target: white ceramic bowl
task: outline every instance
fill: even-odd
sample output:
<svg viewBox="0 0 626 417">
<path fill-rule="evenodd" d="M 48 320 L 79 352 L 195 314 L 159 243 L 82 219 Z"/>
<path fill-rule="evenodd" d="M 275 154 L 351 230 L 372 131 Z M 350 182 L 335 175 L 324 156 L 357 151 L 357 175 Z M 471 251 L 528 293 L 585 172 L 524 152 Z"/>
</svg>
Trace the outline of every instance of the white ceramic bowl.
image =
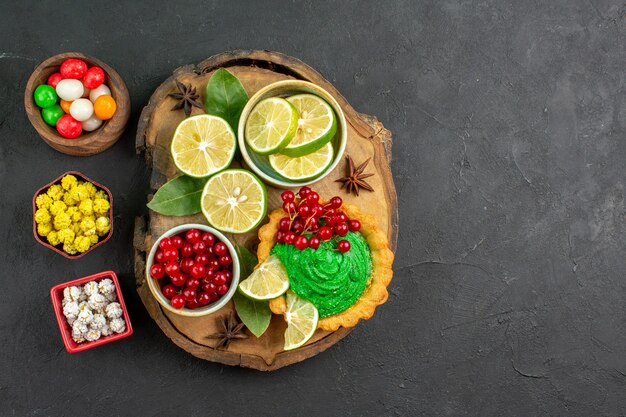
<svg viewBox="0 0 626 417">
<path fill-rule="evenodd" d="M 161 306 L 169 311 L 179 315 L 190 317 L 197 317 L 207 315 L 217 311 L 226 305 L 233 296 L 237 289 L 240 277 L 240 267 L 238 255 L 232 243 L 219 231 L 206 225 L 198 224 L 183 224 L 175 227 L 167 231 L 156 240 L 151 249 L 148 255 L 146 265 L 146 278 L 151 292 Z M 233 279 L 230 285 L 229 291 L 218 300 L 205 306 L 193 310 L 185 308 L 180 309 L 176 309 L 171 306 L 169 301 L 163 294 L 160 288 L 159 283 L 150 276 L 150 268 L 153 264 L 155 254 L 158 248 L 158 244 L 161 239 L 165 237 L 170 237 L 193 228 L 205 232 L 210 232 L 223 242 L 228 248 L 233 261 L 232 266 Z"/>
<path fill-rule="evenodd" d="M 246 164 L 253 171 L 266 183 L 279 188 L 293 188 L 311 184 L 321 180 L 331 172 L 341 160 L 346 147 L 347 137 L 347 129 L 345 117 L 341 108 L 337 102 L 327 91 L 312 83 L 298 80 L 285 80 L 273 83 L 261 89 L 251 97 L 243 109 L 238 125 L 238 140 L 239 148 Z M 263 99 L 271 97 L 285 97 L 301 93 L 311 93 L 323 98 L 333 109 L 337 118 L 337 132 L 331 142 L 335 152 L 334 159 L 327 169 L 318 177 L 311 180 L 301 181 L 291 181 L 284 178 L 275 172 L 270 165 L 268 157 L 255 154 L 246 144 L 244 135 L 246 121 L 253 108 Z"/>
</svg>

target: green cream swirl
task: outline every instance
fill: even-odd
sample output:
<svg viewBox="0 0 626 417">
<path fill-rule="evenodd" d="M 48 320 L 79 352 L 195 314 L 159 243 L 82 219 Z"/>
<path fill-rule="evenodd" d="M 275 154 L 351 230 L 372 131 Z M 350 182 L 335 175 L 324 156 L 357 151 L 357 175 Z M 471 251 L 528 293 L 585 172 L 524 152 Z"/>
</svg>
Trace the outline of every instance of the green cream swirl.
<svg viewBox="0 0 626 417">
<path fill-rule="evenodd" d="M 310 248 L 300 251 L 292 245 L 276 244 L 272 251 L 281 260 L 287 271 L 291 289 L 300 297 L 313 303 L 317 308 L 321 318 L 337 314 L 346 310 L 360 298 L 366 287 L 372 271 L 372 262 L 371 253 L 366 241 L 360 233 L 350 232 L 343 239 L 350 241 L 351 249 L 347 253 L 341 253 L 336 250 L 337 243 L 335 239 L 322 243 L 316 251 Z"/>
</svg>

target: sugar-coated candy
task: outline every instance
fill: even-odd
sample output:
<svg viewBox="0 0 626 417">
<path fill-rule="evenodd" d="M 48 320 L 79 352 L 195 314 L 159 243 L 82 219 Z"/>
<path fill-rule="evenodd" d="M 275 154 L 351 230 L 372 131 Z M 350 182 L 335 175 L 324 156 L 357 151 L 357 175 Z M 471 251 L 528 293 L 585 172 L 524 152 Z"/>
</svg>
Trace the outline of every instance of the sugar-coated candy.
<svg viewBox="0 0 626 417">
<path fill-rule="evenodd" d="M 116 293 L 114 292 L 107 294 L 105 296 L 108 302 L 113 302 L 117 300 Z"/>
<path fill-rule="evenodd" d="M 47 84 L 54 88 L 56 88 L 57 84 L 63 79 L 63 76 L 58 72 L 57 72 L 50 75 L 47 80 Z"/>
<path fill-rule="evenodd" d="M 60 71 L 61 75 L 65 78 L 72 79 L 81 79 L 87 71 L 87 64 L 83 60 L 74 58 L 69 58 L 62 63 L 60 67 Z"/>
<path fill-rule="evenodd" d="M 97 293 L 90 295 L 88 302 L 89 305 L 92 310 L 99 310 L 106 307 L 107 302 L 105 297 L 101 294 Z"/>
<path fill-rule="evenodd" d="M 75 333 L 79 334 L 83 334 L 87 332 L 89 330 L 88 325 L 79 321 L 75 321 L 72 325 L 72 330 L 73 334 Z"/>
<path fill-rule="evenodd" d="M 73 328 L 72 331 L 72 339 L 77 343 L 83 343 L 85 340 L 84 334 L 82 332 L 78 331 Z"/>
<path fill-rule="evenodd" d="M 85 98 L 80 98 L 75 100 L 74 100 L 70 106 L 70 113 L 72 117 L 80 122 L 88 120 L 94 113 L 94 106 L 91 101 Z"/>
<path fill-rule="evenodd" d="M 103 84 L 98 87 L 91 90 L 89 97 L 92 102 L 95 102 L 100 96 L 105 95 L 111 95 L 111 90 L 105 85 Z"/>
<path fill-rule="evenodd" d="M 107 120 L 111 119 L 114 115 L 116 111 L 117 106 L 115 101 L 112 96 L 108 95 L 102 95 L 97 98 L 93 104 L 94 113 L 99 119 L 103 120 Z"/>
<path fill-rule="evenodd" d="M 67 113 L 57 120 L 56 127 L 59 134 L 63 137 L 67 139 L 73 139 L 78 137 L 82 132 L 82 124 Z"/>
<path fill-rule="evenodd" d="M 49 85 L 43 84 L 38 86 L 37 86 L 34 92 L 34 99 L 36 104 L 41 108 L 45 108 L 50 107 L 56 104 L 57 100 L 57 93 L 54 88 Z"/>
<path fill-rule="evenodd" d="M 110 304 L 106 306 L 106 314 L 109 319 L 115 319 L 121 317 L 123 313 L 122 309 L 119 303 L 115 302 L 111 302 Z"/>
<path fill-rule="evenodd" d="M 70 107 L 72 102 L 61 99 L 59 102 L 59 104 L 64 112 L 67 114 L 71 113 L 70 112 Z"/>
<path fill-rule="evenodd" d="M 63 291 L 64 299 L 66 299 L 69 301 L 78 301 L 80 296 L 82 292 L 81 288 L 77 286 L 71 286 L 70 287 L 66 287 Z"/>
<path fill-rule="evenodd" d="M 113 282 L 110 278 L 105 278 L 98 283 L 99 291 L 99 292 L 104 295 L 112 293 L 110 292 L 115 292 L 115 286 Z"/>
<path fill-rule="evenodd" d="M 91 310 L 90 309 L 81 310 L 77 317 L 76 321 L 80 323 L 87 324 L 91 322 L 93 318 L 93 314 Z"/>
<path fill-rule="evenodd" d="M 121 333 L 124 332 L 126 328 L 124 320 L 120 318 L 116 318 L 109 321 L 109 327 L 113 332 L 117 333 Z"/>
<path fill-rule="evenodd" d="M 89 323 L 90 328 L 99 330 L 103 328 L 103 327 L 107 325 L 107 320 L 105 315 L 100 313 L 95 313 L 92 320 L 90 324 Z"/>
<path fill-rule="evenodd" d="M 112 334 L 113 333 L 110 328 L 107 322 L 100 330 L 102 336 L 108 336 Z"/>
<path fill-rule="evenodd" d="M 74 320 L 79 316 L 80 310 L 76 301 L 69 301 L 64 305 L 63 309 L 63 313 L 66 318 Z"/>
<path fill-rule="evenodd" d="M 98 283 L 95 281 L 89 281 L 91 282 L 87 282 L 83 287 L 83 290 L 87 296 L 90 296 L 99 292 Z"/>
<path fill-rule="evenodd" d="M 99 329 L 91 329 L 86 333 L 85 333 L 84 337 L 86 341 L 93 341 L 97 340 L 101 337 L 101 333 Z"/>
<path fill-rule="evenodd" d="M 63 79 L 57 84 L 56 89 L 56 94 L 62 99 L 68 101 L 73 101 L 79 98 L 81 98 L 84 92 L 84 87 L 80 80 L 73 79 Z"/>
<path fill-rule="evenodd" d="M 93 89 L 98 87 L 104 83 L 105 79 L 105 73 L 103 69 L 97 66 L 93 66 L 87 70 L 83 77 L 83 84 L 88 88 Z"/>
<path fill-rule="evenodd" d="M 94 115 L 93 114 L 90 118 L 82 122 L 82 127 L 84 131 L 90 132 L 95 130 L 99 128 L 103 123 L 104 122 L 100 119 L 99 119 Z"/>
<path fill-rule="evenodd" d="M 56 126 L 57 122 L 65 113 L 60 105 L 56 104 L 41 110 L 42 118 L 46 124 L 52 126 Z"/>
</svg>

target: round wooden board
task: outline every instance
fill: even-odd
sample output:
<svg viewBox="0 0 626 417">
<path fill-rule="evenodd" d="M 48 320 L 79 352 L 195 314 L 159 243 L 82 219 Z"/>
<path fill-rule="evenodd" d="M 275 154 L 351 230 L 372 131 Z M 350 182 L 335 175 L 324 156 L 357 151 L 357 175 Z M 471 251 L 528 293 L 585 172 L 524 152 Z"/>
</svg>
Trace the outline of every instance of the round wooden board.
<svg viewBox="0 0 626 417">
<path fill-rule="evenodd" d="M 391 134 L 376 118 L 357 113 L 337 90 L 315 70 L 297 59 L 274 52 L 253 50 L 226 52 L 211 57 L 197 65 L 189 65 L 176 69 L 171 77 L 159 86 L 142 112 L 139 122 L 136 141 L 137 153 L 144 153 L 147 164 L 152 168 L 151 186 L 154 191 L 165 182 L 179 175 L 170 157 L 169 146 L 175 128 L 184 117 L 183 110 L 170 111 L 176 100 L 167 96 L 176 90 L 175 79 L 187 84 L 192 84 L 202 96 L 208 80 L 216 69 L 224 67 L 237 76 L 250 96 L 263 87 L 273 82 L 286 79 L 299 79 L 312 82 L 327 90 L 338 102 L 344 111 L 348 127 L 348 139 L 346 154 L 352 156 L 356 164 L 372 158 L 365 172 L 376 174 L 368 180 L 376 192 L 362 191 L 359 197 L 346 194 L 335 180 L 345 175 L 346 165 L 343 161 L 330 175 L 313 186 L 323 196 L 340 195 L 346 202 L 358 205 L 362 211 L 376 216 L 383 231 L 387 232 L 391 248 L 395 252 L 398 229 L 397 198 L 389 164 L 391 157 Z M 283 334 L 286 326 L 282 317 L 274 316 L 268 329 L 259 339 L 252 335 L 248 339 L 234 340 L 227 350 L 215 350 L 215 341 L 205 337 L 218 331 L 218 319 L 228 314 L 233 308 L 232 302 L 216 313 L 203 318 L 187 318 L 164 311 L 152 296 L 145 280 L 145 252 L 162 233 L 174 226 L 186 223 L 207 223 L 202 214 L 184 217 L 168 217 L 151 212 L 148 219 L 136 218 L 134 242 L 136 280 L 139 294 L 150 315 L 169 338 L 181 348 L 200 358 L 229 365 L 235 365 L 268 371 L 301 361 L 320 353 L 346 336 L 352 329 L 340 328 L 337 332 L 318 331 L 306 345 L 293 351 L 283 351 Z M 255 252 L 258 241 L 255 230 L 245 235 L 230 235 L 229 238 Z M 280 190 L 268 186 L 269 210 L 280 206 Z M 192 115 L 203 112 L 194 108 Z"/>
</svg>

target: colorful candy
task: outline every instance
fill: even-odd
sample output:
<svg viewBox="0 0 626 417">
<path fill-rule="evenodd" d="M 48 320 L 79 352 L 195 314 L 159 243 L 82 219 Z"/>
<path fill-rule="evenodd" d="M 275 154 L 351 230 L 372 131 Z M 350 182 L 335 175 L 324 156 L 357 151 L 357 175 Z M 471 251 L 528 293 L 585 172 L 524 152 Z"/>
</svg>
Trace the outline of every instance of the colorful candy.
<svg viewBox="0 0 626 417">
<path fill-rule="evenodd" d="M 94 89 L 91 90 L 89 97 L 91 101 L 95 103 L 95 102 L 99 96 L 104 95 L 111 95 L 111 90 L 105 85 L 103 84 L 98 87 Z"/>
<path fill-rule="evenodd" d="M 84 131 L 90 132 L 95 130 L 101 126 L 103 122 L 103 120 L 99 119 L 94 115 L 93 114 L 90 118 L 82 122 L 82 127 Z"/>
<path fill-rule="evenodd" d="M 105 79 L 105 74 L 101 67 L 93 67 L 88 69 L 83 78 L 83 82 L 84 86 L 90 89 L 94 89 L 102 85 Z"/>
<path fill-rule="evenodd" d="M 63 79 L 57 84 L 56 91 L 57 95 L 62 99 L 68 101 L 72 101 L 82 97 L 84 90 L 84 86 L 79 80 L 75 79 Z"/>
<path fill-rule="evenodd" d="M 65 114 L 63 110 L 60 105 L 56 104 L 55 105 L 42 109 L 42 117 L 45 123 L 51 126 L 56 126 L 58 119 L 62 117 Z"/>
<path fill-rule="evenodd" d="M 65 138 L 69 139 L 73 139 L 78 137 L 82 132 L 82 126 L 80 122 L 75 119 L 70 115 L 66 114 L 59 118 L 56 124 L 56 127 L 59 134 Z"/>
<path fill-rule="evenodd" d="M 70 107 L 72 103 L 71 101 L 66 101 L 61 99 L 59 104 L 65 113 L 70 113 Z"/>
<path fill-rule="evenodd" d="M 52 86 L 42 84 L 38 86 L 35 90 L 34 94 L 34 98 L 35 102 L 39 107 L 44 108 L 50 107 L 56 104 L 57 98 L 57 94 Z"/>
<path fill-rule="evenodd" d="M 103 120 L 107 120 L 113 117 L 116 110 L 116 104 L 114 99 L 109 95 L 100 95 L 96 100 L 93 105 L 93 107 L 96 117 Z"/>
<path fill-rule="evenodd" d="M 62 63 L 60 68 L 60 72 L 64 79 L 81 79 L 87 71 L 87 65 L 83 60 L 70 58 L 66 60 Z"/>
<path fill-rule="evenodd" d="M 81 98 L 73 101 L 70 107 L 70 113 L 73 118 L 81 122 L 88 120 L 94 113 L 94 106 L 91 101 L 85 98 Z"/>
<path fill-rule="evenodd" d="M 47 84 L 56 89 L 57 83 L 63 79 L 63 76 L 58 72 L 52 74 L 48 77 Z"/>
</svg>

